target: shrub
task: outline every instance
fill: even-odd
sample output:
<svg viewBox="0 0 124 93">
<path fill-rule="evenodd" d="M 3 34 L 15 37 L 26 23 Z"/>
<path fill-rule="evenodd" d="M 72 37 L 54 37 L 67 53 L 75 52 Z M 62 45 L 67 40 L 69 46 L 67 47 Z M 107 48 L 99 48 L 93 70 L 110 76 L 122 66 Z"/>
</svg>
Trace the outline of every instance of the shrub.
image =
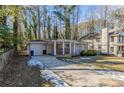
<svg viewBox="0 0 124 93">
<path fill-rule="evenodd" d="M 94 50 L 89 50 L 85 51 L 81 51 L 80 53 L 80 56 L 93 56 L 97 55 L 97 52 Z"/>
<path fill-rule="evenodd" d="M 80 56 L 85 56 L 85 54 L 86 54 L 84 50 L 80 52 Z"/>
<path fill-rule="evenodd" d="M 95 56 L 97 54 L 96 51 L 92 50 L 88 50 L 86 54 L 86 56 Z"/>
<path fill-rule="evenodd" d="M 11 47 L 12 47 L 12 33 L 10 28 L 6 25 L 0 25 L 0 44 L 1 42 L 0 47 L 2 49 L 7 49 Z"/>
</svg>

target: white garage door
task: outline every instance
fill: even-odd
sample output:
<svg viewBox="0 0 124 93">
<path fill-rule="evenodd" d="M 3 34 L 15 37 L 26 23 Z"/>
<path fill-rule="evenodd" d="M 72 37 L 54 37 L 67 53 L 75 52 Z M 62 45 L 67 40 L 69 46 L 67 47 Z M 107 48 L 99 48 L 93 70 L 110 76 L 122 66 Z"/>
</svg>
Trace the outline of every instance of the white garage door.
<svg viewBox="0 0 124 93">
<path fill-rule="evenodd" d="M 43 44 L 30 44 L 30 51 L 34 51 L 34 55 L 42 55 L 43 54 L 42 45 Z"/>
</svg>

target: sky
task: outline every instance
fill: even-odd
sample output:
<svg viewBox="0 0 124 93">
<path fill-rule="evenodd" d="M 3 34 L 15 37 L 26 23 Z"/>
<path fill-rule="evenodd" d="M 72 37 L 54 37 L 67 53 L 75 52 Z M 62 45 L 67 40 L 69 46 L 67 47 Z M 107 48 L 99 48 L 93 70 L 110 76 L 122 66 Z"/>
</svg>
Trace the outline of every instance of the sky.
<svg viewBox="0 0 124 93">
<path fill-rule="evenodd" d="M 82 22 L 84 22 L 88 20 L 88 18 L 87 14 L 90 13 L 90 12 L 92 8 L 93 14 L 98 16 L 99 19 L 100 17 L 100 15 L 101 5 L 78 5 L 80 6 L 79 10 L 80 8 L 79 12 L 80 11 L 79 23 Z M 114 9 L 121 8 L 119 7 L 124 7 L 124 6 L 120 5 L 109 5 L 109 8 Z M 54 10 L 52 5 L 51 7 L 50 5 L 49 11 L 53 11 Z"/>
<path fill-rule="evenodd" d="M 79 23 L 84 22 L 88 20 L 86 17 L 86 14 L 91 11 L 90 9 L 92 8 L 94 14 L 97 15 L 98 18 L 100 18 L 101 8 L 102 5 L 81 5 L 80 8 L 81 13 L 80 11 L 81 16 L 80 14 L 80 16 Z M 109 12 L 110 11 L 112 11 L 120 8 L 124 8 L 124 5 L 108 5 Z"/>
<path fill-rule="evenodd" d="M 99 11 L 100 7 L 99 5 L 78 5 L 80 6 L 79 10 L 80 8 L 79 12 L 80 11 L 79 15 L 80 13 L 80 17 L 79 22 L 83 22 L 87 20 L 86 16 L 87 14 L 90 10 L 90 8 L 92 8 L 94 13 L 95 11 L 97 13 Z M 53 6 L 49 6 L 49 11 L 54 11 Z"/>
<path fill-rule="evenodd" d="M 100 6 L 94 5 L 81 5 L 80 8 L 80 17 L 79 22 L 82 22 L 87 21 L 86 15 L 90 10 L 90 8 L 92 8 L 94 13 L 95 11 L 97 14 L 98 10 L 99 12 Z"/>
<path fill-rule="evenodd" d="M 100 15 L 101 5 L 78 5 L 80 6 L 79 9 L 79 14 L 80 16 L 78 22 L 79 20 L 79 23 L 88 21 L 88 19 L 89 19 L 87 15 L 89 14 L 87 13 L 91 13 L 91 9 L 92 9 L 93 15 L 97 15 L 97 18 L 100 18 Z M 49 6 L 48 7 L 48 11 L 53 13 L 54 9 L 54 7 L 53 6 L 55 5 L 51 5 Z M 110 7 L 116 9 L 122 7 L 124 7 L 124 6 L 114 5 L 116 6 L 113 5 L 109 6 L 110 9 Z M 53 20 L 53 22 L 54 22 L 54 21 Z"/>
</svg>

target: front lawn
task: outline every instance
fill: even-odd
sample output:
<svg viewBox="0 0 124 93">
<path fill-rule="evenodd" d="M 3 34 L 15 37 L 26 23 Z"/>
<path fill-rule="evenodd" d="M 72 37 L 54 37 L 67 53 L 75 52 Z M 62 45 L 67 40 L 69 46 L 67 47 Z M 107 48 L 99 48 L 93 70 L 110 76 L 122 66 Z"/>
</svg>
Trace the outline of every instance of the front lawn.
<svg viewBox="0 0 124 93">
<path fill-rule="evenodd" d="M 124 58 L 122 57 L 114 57 L 104 56 L 100 56 L 98 60 L 95 61 L 98 62 L 111 62 L 115 63 L 113 62 L 118 63 L 116 62 L 120 63 L 118 62 L 124 62 Z"/>
<path fill-rule="evenodd" d="M 119 71 L 124 71 L 124 58 L 122 57 L 113 57 L 101 56 L 101 58 L 100 56 L 98 60 L 95 61 L 97 62 L 91 62 L 95 64 L 93 64 L 96 68 L 101 69 L 109 69 Z"/>
<path fill-rule="evenodd" d="M 124 58 L 122 57 L 117 57 L 103 56 L 98 56 L 94 57 L 78 57 L 64 58 L 58 58 L 61 60 L 68 62 L 79 64 L 83 66 L 87 66 L 85 65 L 89 66 L 89 65 L 94 67 L 94 69 L 105 70 L 111 70 L 120 71 L 124 71 Z"/>
</svg>

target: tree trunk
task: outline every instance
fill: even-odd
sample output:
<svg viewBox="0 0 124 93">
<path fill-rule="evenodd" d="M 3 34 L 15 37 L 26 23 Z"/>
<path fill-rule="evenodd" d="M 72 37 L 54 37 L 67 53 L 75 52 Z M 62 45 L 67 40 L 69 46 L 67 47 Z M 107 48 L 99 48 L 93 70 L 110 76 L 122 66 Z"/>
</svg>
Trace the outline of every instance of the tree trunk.
<svg viewBox="0 0 124 93">
<path fill-rule="evenodd" d="M 37 6 L 38 18 L 38 38 L 40 41 L 41 37 L 41 31 L 40 33 L 41 29 L 40 30 L 41 27 L 41 23 L 40 18 L 41 20 L 40 15 L 40 6 Z"/>
<path fill-rule="evenodd" d="M 47 22 L 47 28 L 48 34 L 48 38 L 51 39 L 51 28 L 50 17 L 48 15 Z"/>
<path fill-rule="evenodd" d="M 12 25 L 14 25 L 13 29 L 14 27 L 13 32 L 14 30 L 13 35 L 13 44 L 16 50 L 17 50 L 18 40 L 18 20 L 16 15 L 14 18 L 14 24 Z"/>
</svg>

